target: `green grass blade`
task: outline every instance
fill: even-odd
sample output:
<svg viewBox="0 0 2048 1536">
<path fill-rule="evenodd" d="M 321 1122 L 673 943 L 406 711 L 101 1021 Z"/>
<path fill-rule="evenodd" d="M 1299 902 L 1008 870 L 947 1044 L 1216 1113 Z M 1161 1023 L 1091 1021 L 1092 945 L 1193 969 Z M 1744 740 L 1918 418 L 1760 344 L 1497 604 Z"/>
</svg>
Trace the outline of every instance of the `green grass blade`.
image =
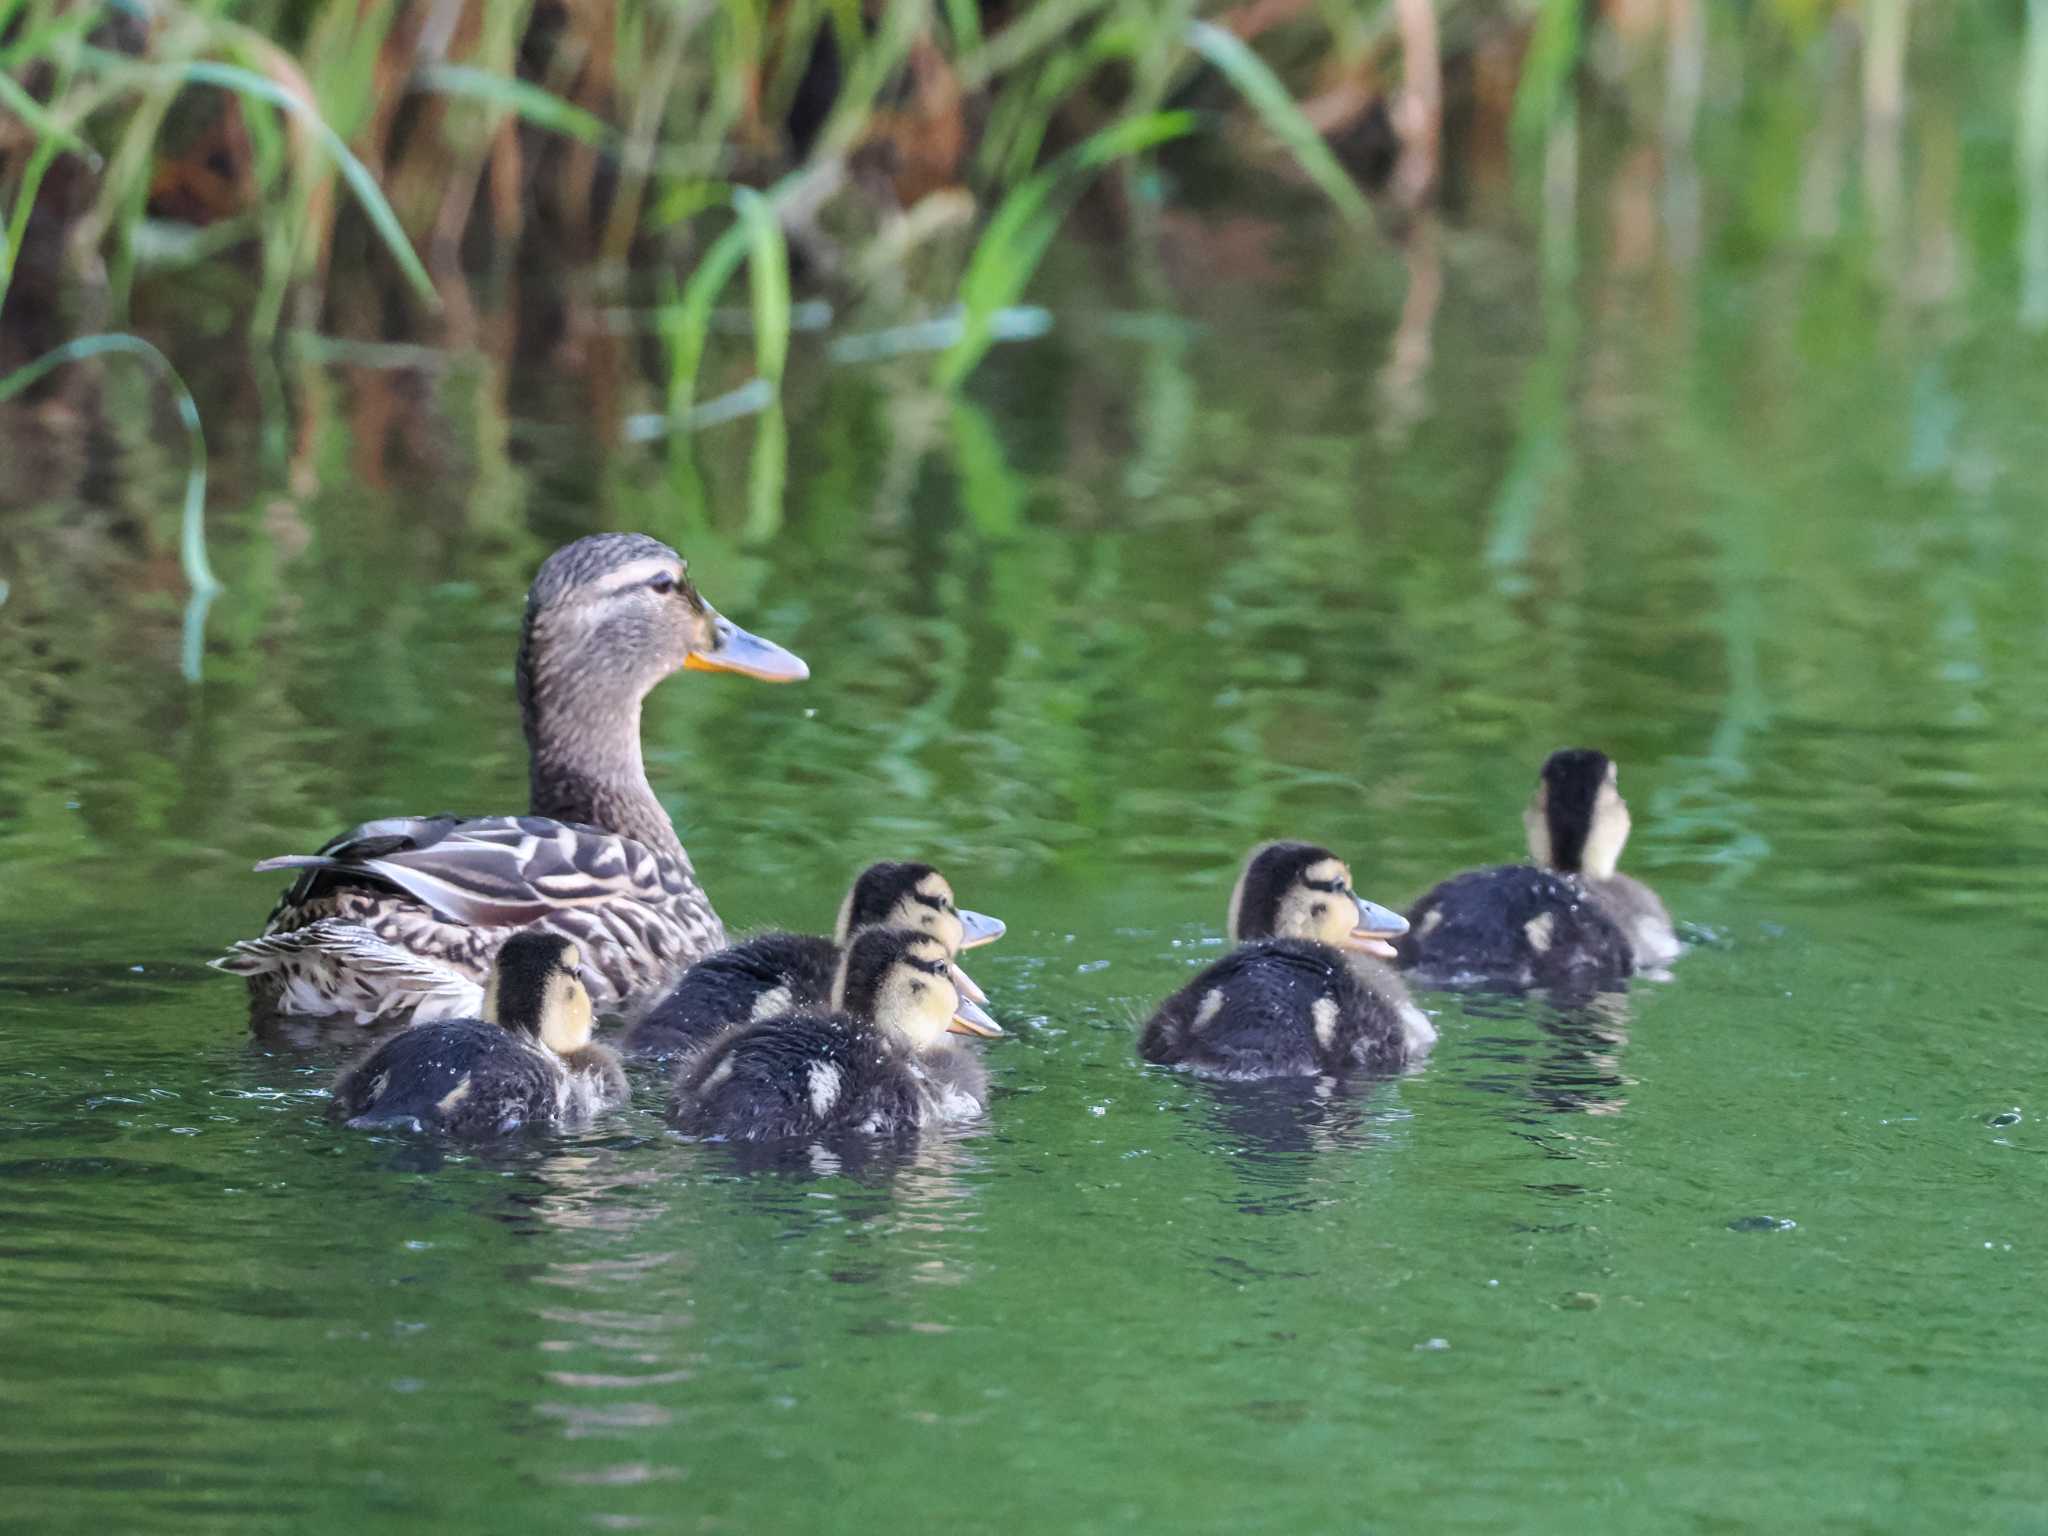
<svg viewBox="0 0 2048 1536">
<path fill-rule="evenodd" d="M 1369 217 L 1369 209 L 1359 189 L 1269 66 L 1237 36 L 1211 23 L 1199 20 L 1189 23 L 1185 37 L 1190 46 L 1220 72 L 1260 116 L 1269 130 L 1286 146 L 1303 169 L 1347 218 L 1360 223 Z"/>
<path fill-rule="evenodd" d="M 773 205 L 757 191 L 742 186 L 734 190 L 733 203 L 748 242 L 748 259 L 758 375 L 779 390 L 790 343 L 792 302 L 786 240 Z"/>
<path fill-rule="evenodd" d="M 978 0 L 944 0 L 944 9 L 949 30 L 952 34 L 952 52 L 955 57 L 974 53 L 981 48 L 983 39 Z"/>
<path fill-rule="evenodd" d="M 709 334 L 712 312 L 719 295 L 745 258 L 749 245 L 749 232 L 745 224 L 735 222 L 706 250 L 663 322 L 671 353 L 668 403 L 670 418 L 680 420 L 687 414 L 693 400 L 697 376 Z"/>
<path fill-rule="evenodd" d="M 204 517 L 208 474 L 206 445 L 197 406 L 187 386 L 165 355 L 141 337 L 119 333 L 85 336 L 57 348 L 0 379 L 0 403 L 14 396 L 59 366 L 100 356 L 122 354 L 139 357 L 163 380 L 171 392 L 187 437 L 188 467 L 181 519 L 180 545 L 181 563 L 193 596 L 187 614 L 183 670 L 189 681 L 199 680 L 204 617 L 208 603 L 223 589 L 211 570 L 206 554 Z"/>
<path fill-rule="evenodd" d="M 52 58 L 63 45 L 89 32 L 105 19 L 97 7 L 83 6 L 35 24 L 27 25 L 0 50 L 0 69 L 13 69 L 24 63 Z M 11 11 L 19 8 L 0 7 L 0 35 L 4 35 L 13 18 Z"/>
<path fill-rule="evenodd" d="M 599 149 L 613 148 L 620 140 L 620 133 L 604 120 L 531 82 L 470 66 L 439 63 L 416 71 L 411 80 L 416 88 L 455 96 L 508 111 L 541 128 Z"/>
<path fill-rule="evenodd" d="M 1510 135 L 1517 159 L 1526 165 L 1539 162 L 1548 128 L 1570 83 L 1579 55 L 1581 26 L 1578 0 L 1544 0 L 1526 53 L 1512 111 Z"/>
<path fill-rule="evenodd" d="M 997 209 L 970 257 L 959 289 L 963 326 L 959 339 L 940 356 L 933 381 L 938 388 L 952 390 L 973 370 L 993 342 L 995 315 L 1018 302 L 1068 209 L 1092 172 L 1118 159 L 1138 153 L 1193 131 L 1196 119 L 1191 112 L 1173 111 L 1145 114 L 1105 128 L 1017 186 Z"/>
<path fill-rule="evenodd" d="M 0 109 L 11 111 L 43 138 L 52 140 L 61 147 L 79 155 L 96 171 L 101 165 L 101 157 L 74 132 L 63 124 L 9 75 L 0 72 Z"/>
<path fill-rule="evenodd" d="M 294 115 L 315 134 L 336 164 L 348 186 L 409 281 L 430 306 L 439 308 L 439 297 L 430 278 L 374 177 L 310 104 L 261 75 L 239 67 L 200 60 L 171 67 L 175 73 L 195 82 L 211 84 L 256 97 Z"/>
<path fill-rule="evenodd" d="M 122 57 L 95 49 L 83 50 L 92 63 L 113 74 L 163 81 L 211 85 L 264 101 L 297 118 L 317 138 L 335 164 L 375 230 L 423 301 L 438 310 L 440 302 L 432 281 L 374 177 L 310 103 L 262 75 L 241 67 L 208 60 L 194 60 L 158 65 L 135 65 Z"/>
</svg>

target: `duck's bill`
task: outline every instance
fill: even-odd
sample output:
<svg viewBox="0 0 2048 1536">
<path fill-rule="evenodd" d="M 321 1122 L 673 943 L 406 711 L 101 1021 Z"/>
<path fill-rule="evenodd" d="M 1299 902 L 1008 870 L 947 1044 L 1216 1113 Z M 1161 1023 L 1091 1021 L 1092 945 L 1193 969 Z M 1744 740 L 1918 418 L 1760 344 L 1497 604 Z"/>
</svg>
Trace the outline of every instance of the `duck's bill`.
<svg viewBox="0 0 2048 1536">
<path fill-rule="evenodd" d="M 948 1027 L 950 1032 L 988 1038 L 1000 1037 L 1005 1033 L 1000 1025 L 978 1004 L 962 995 L 955 1010 L 953 1018 Z"/>
<path fill-rule="evenodd" d="M 709 650 L 689 652 L 684 664 L 687 669 L 733 673 L 768 682 L 794 682 L 808 679 L 810 669 L 803 660 L 781 646 L 743 630 L 722 615 L 714 615 L 713 627 L 714 641 Z"/>
<path fill-rule="evenodd" d="M 999 919 L 965 909 L 956 909 L 956 914 L 963 928 L 962 948 L 972 948 L 996 941 L 1006 933 L 1006 925 Z"/>
<path fill-rule="evenodd" d="M 1409 925 L 1401 915 L 1389 909 L 1353 895 L 1358 911 L 1357 923 L 1349 937 L 1349 947 L 1359 952 L 1385 959 L 1396 958 L 1397 952 L 1392 941 L 1408 933 Z"/>
<path fill-rule="evenodd" d="M 978 1004 L 984 1004 L 989 1000 L 986 992 L 956 963 L 948 963 L 950 976 L 961 996 Z"/>
</svg>

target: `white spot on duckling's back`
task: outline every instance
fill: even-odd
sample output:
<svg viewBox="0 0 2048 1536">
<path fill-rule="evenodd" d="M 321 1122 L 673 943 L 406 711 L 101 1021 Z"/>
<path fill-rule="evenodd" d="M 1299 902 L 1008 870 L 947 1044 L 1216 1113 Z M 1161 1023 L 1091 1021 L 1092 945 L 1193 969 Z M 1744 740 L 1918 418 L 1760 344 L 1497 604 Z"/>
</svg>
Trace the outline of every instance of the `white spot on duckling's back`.
<svg viewBox="0 0 2048 1536">
<path fill-rule="evenodd" d="M 1669 924 L 1655 915 L 1645 915 L 1636 920 L 1635 945 L 1639 965 L 1647 970 L 1670 963 L 1682 955 L 1684 947 Z"/>
<path fill-rule="evenodd" d="M 1327 1051 L 1333 1046 L 1339 1020 L 1339 1009 L 1335 999 L 1325 996 L 1315 1000 L 1311 1007 L 1311 1013 L 1315 1036 L 1320 1046 Z"/>
<path fill-rule="evenodd" d="M 1524 933 L 1531 948 L 1539 955 L 1546 953 L 1551 946 L 1555 919 L 1555 913 L 1546 911 L 1524 925 Z"/>
<path fill-rule="evenodd" d="M 757 1022 L 767 1019 L 779 1017 L 791 1011 L 794 999 L 790 987 L 785 984 L 777 986 L 763 993 L 754 1003 L 750 1012 L 750 1021 Z"/>
<path fill-rule="evenodd" d="M 1210 990 L 1202 999 L 1190 1024 L 1190 1032 L 1199 1032 L 1215 1019 L 1222 1010 L 1226 1001 L 1224 991 L 1219 987 Z"/>
<path fill-rule="evenodd" d="M 1433 908 L 1424 917 L 1415 932 L 1415 937 L 1419 939 L 1426 936 L 1443 922 L 1443 912 L 1439 909 Z"/>
<path fill-rule="evenodd" d="M 1439 1039 L 1438 1031 L 1426 1014 L 1411 1002 L 1403 1001 L 1398 1006 L 1398 1014 L 1407 1051 L 1411 1057 L 1427 1053 Z"/>
<path fill-rule="evenodd" d="M 450 1092 L 441 1098 L 437 1104 L 437 1112 L 444 1116 L 448 1115 L 468 1097 L 474 1084 L 471 1074 L 465 1074 Z"/>
<path fill-rule="evenodd" d="M 836 1065 L 826 1062 L 812 1062 L 808 1068 L 807 1081 L 810 1104 L 814 1114 L 821 1118 L 827 1115 L 838 1100 L 843 1081 L 841 1071 Z"/>
</svg>

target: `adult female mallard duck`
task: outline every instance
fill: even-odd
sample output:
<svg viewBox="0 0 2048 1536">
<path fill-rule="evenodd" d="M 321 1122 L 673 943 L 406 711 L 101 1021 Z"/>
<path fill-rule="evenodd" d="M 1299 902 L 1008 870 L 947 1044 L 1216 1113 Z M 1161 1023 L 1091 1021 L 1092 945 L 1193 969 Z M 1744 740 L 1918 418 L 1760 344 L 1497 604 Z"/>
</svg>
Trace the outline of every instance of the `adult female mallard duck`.
<svg viewBox="0 0 2048 1536">
<path fill-rule="evenodd" d="M 801 1010 L 829 1007 L 832 985 L 851 937 L 873 927 L 928 933 L 939 940 L 949 955 L 999 939 L 1006 928 L 999 920 L 957 907 L 952 887 L 936 869 L 924 863 L 889 861 L 872 864 L 861 872 L 842 902 L 831 938 L 780 931 L 758 935 L 700 959 L 634 1024 L 627 1037 L 627 1049 L 637 1053 L 677 1056 L 706 1044 L 730 1027 Z M 974 1003 L 986 1002 L 986 996 L 954 962 L 950 972 L 956 987 Z"/>
<path fill-rule="evenodd" d="M 972 1050 L 948 1043 L 947 1033 L 1000 1036 L 1000 1026 L 955 987 L 947 947 L 933 935 L 874 927 L 856 936 L 844 955 L 830 1008 L 795 1011 L 732 1030 L 692 1059 L 677 1080 L 669 1111 L 671 1122 L 688 1135 L 742 1142 L 815 1142 L 849 1134 L 867 1137 L 907 1135 L 935 1125 L 980 1115 L 987 1099 L 986 1072 Z"/>
<path fill-rule="evenodd" d="M 530 930 L 507 939 L 494 958 L 479 1019 L 436 1020 L 399 1031 L 342 1074 L 335 1087 L 329 1114 L 356 1128 L 438 1129 L 465 1138 L 508 1135 L 519 1130 L 574 1128 L 628 1099 L 628 1084 L 616 1053 L 591 1041 L 594 1010 L 579 973 L 582 957 L 575 943 L 558 935 Z"/>
<path fill-rule="evenodd" d="M 1232 1080 L 1397 1071 L 1429 1051 L 1437 1030 L 1410 999 L 1399 977 L 1378 961 L 1395 955 L 1389 942 L 1407 930 L 1402 917 L 1356 895 L 1349 869 L 1328 849 L 1300 842 L 1274 842 L 1251 851 L 1231 898 L 1227 931 L 1238 947 L 1162 1003 L 1141 1033 L 1139 1052 L 1146 1061 L 1186 1067 L 1202 1076 Z"/>
<path fill-rule="evenodd" d="M 1652 889 L 1615 869 L 1631 828 L 1628 806 L 1619 793 L 1617 767 L 1605 753 L 1587 749 L 1565 749 L 1547 758 L 1524 820 L 1532 864 L 1466 871 L 1435 886 L 1409 912 L 1410 932 L 1398 945 L 1401 963 L 1435 984 L 1566 987 L 1577 990 L 1616 984 L 1636 972 L 1658 970 L 1683 952 L 1667 910 Z"/>
<path fill-rule="evenodd" d="M 475 1012 L 491 959 L 511 934 L 535 926 L 578 943 L 596 1004 L 610 1008 L 665 981 L 681 966 L 724 943 L 724 931 L 643 768 L 639 730 L 642 702 L 655 685 L 678 669 L 732 672 L 769 681 L 801 681 L 809 671 L 796 656 L 731 624 L 704 601 L 675 551 L 644 534 L 608 533 L 581 538 L 549 556 L 530 588 L 517 664 L 517 689 L 530 756 L 531 804 L 529 815 L 393 817 L 355 826 L 314 854 L 267 859 L 256 869 L 302 871 L 272 912 L 262 937 L 237 943 L 215 966 L 248 977 L 257 1006 L 279 1013 L 354 1014 L 360 1021 L 405 1012 L 416 1020 Z"/>
</svg>

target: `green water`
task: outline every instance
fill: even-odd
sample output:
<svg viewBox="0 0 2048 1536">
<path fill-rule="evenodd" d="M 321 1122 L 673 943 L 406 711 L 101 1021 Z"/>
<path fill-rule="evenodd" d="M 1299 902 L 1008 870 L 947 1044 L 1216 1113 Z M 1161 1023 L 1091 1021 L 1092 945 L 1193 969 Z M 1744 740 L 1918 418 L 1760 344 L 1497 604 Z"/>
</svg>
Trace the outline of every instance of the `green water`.
<svg viewBox="0 0 2048 1536">
<path fill-rule="evenodd" d="M 1626 159 L 1585 151 L 1573 213 L 1477 195 L 1437 239 L 1442 305 L 1401 331 L 1412 272 L 1390 246 L 1283 199 L 1246 270 L 1057 252 L 1050 338 L 997 353 L 962 406 L 926 395 L 927 360 L 831 371 L 799 355 L 787 419 L 709 432 L 691 470 L 654 448 L 608 449 L 616 415 L 659 399 L 630 366 L 456 349 L 424 372 L 304 360 L 252 377 L 228 348 L 182 353 L 213 435 L 212 558 L 229 589 L 206 616 L 202 681 L 185 683 L 173 515 L 183 448 L 143 383 L 118 372 L 0 417 L 10 471 L 0 563 L 0 1488 L 21 1531 L 546 1530 L 778 1531 L 2048 1530 L 2043 1000 L 2048 524 L 2040 515 L 2048 343 L 2028 326 L 2006 147 L 1950 133 L 1960 181 L 1908 200 L 1900 277 L 1855 224 L 1833 238 L 1793 239 L 1791 181 L 1761 184 L 1747 155 L 1780 127 L 1765 101 L 1674 212 Z M 650 764 L 729 923 L 826 925 L 849 874 L 871 856 L 928 856 L 1010 933 L 974 967 L 1008 1024 L 988 1126 L 895 1168 L 764 1176 L 663 1133 L 659 1083 L 585 1137 L 479 1154 L 334 1131 L 321 1113 L 341 1042 L 250 1040 L 238 987 L 201 962 L 260 923 L 275 886 L 246 867 L 376 813 L 519 807 L 525 772 L 509 677 L 523 582 L 555 542 L 614 525 L 677 542 L 714 602 L 812 662 L 801 689 L 679 677 L 649 709 Z M 1697 940 L 1675 977 L 1596 1017 L 1424 994 L 1444 1039 L 1424 1071 L 1346 1099 L 1288 1084 L 1223 1092 L 1133 1062 L 1135 1021 L 1216 950 L 1235 860 L 1259 837 L 1306 836 L 1344 852 L 1368 895 L 1403 904 L 1443 872 L 1516 852 L 1519 809 L 1543 752 L 1571 742 L 1613 751 L 1638 829 L 1627 856 Z M 1953 259 L 1931 289 L 1912 253 L 1943 241 Z"/>
</svg>

